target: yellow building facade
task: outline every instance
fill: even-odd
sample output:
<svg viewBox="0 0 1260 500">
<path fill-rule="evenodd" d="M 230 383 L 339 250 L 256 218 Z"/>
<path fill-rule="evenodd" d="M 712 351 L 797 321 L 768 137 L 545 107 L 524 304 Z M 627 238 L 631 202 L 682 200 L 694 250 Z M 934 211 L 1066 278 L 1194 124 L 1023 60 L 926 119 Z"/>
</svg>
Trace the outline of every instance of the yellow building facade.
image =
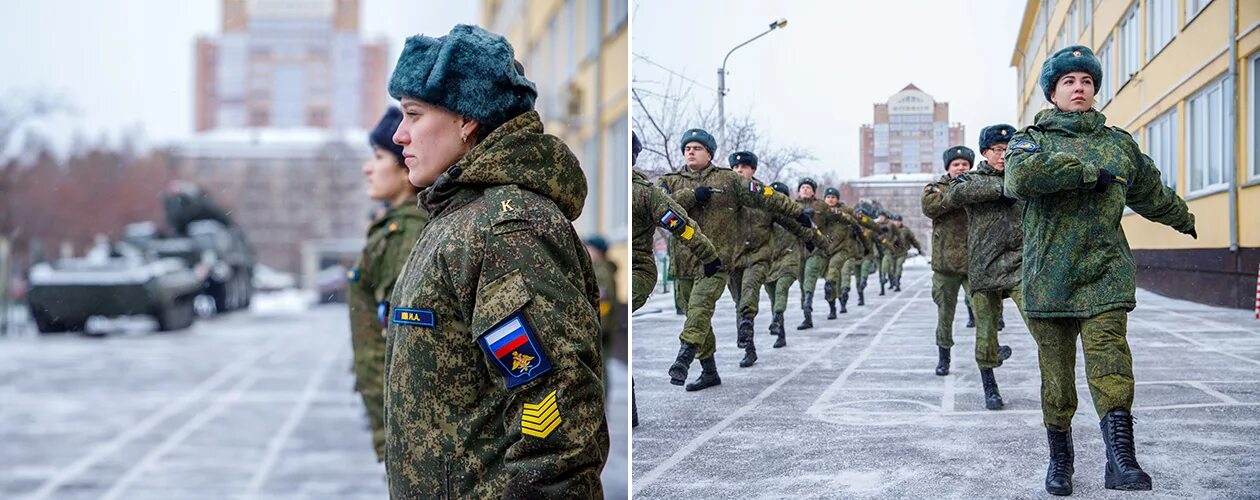
<svg viewBox="0 0 1260 500">
<path fill-rule="evenodd" d="M 1252 0 L 1027 0 L 1011 62 L 1017 73 L 1017 105 L 1020 126 L 1031 124 L 1037 111 L 1049 106 L 1037 81 L 1045 58 L 1062 47 L 1078 44 L 1091 47 L 1102 63 L 1103 75 L 1095 108 L 1107 115 L 1107 124 L 1127 129 L 1161 170 L 1161 179 L 1183 197 L 1196 217 L 1197 241 L 1128 211 L 1122 223 L 1138 267 L 1138 285 L 1165 295 L 1199 302 L 1248 309 L 1254 306 L 1256 277 L 1260 260 L 1260 109 L 1260 2 Z"/>
</svg>

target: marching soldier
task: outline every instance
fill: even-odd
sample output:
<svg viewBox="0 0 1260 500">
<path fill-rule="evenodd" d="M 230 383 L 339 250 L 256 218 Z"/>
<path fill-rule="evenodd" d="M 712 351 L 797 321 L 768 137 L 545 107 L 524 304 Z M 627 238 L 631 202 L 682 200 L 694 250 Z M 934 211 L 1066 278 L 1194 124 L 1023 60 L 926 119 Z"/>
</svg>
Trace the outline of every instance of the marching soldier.
<svg viewBox="0 0 1260 500">
<path fill-rule="evenodd" d="M 373 200 L 389 203 L 387 211 L 373 221 L 367 233 L 366 244 L 355 266 L 349 273 L 348 299 L 351 321 L 355 385 L 365 404 L 372 433 L 373 447 L 379 462 L 385 460 L 385 428 L 384 383 L 387 315 L 390 297 L 400 270 L 428 219 L 428 214 L 417 205 L 417 188 L 407 180 L 408 171 L 403 161 L 403 148 L 392 142 L 392 136 L 403 116 L 398 108 L 390 107 L 369 135 L 372 155 L 363 165 L 362 169 L 367 178 L 368 194 Z"/>
<path fill-rule="evenodd" d="M 1045 96 L 1055 107 L 1038 113 L 1032 125 L 1015 134 L 1010 141 L 1004 185 L 1006 194 L 1024 200 L 1022 290 L 1028 326 L 1037 345 L 1042 381 L 1042 407 L 1050 451 L 1045 490 L 1056 495 L 1071 494 L 1074 463 L 1071 422 L 1077 406 L 1075 374 L 1076 338 L 1083 343 L 1088 385 L 1100 423 L 1106 455 L 1105 488 L 1123 490 L 1150 490 L 1152 480 L 1136 461 L 1132 409 L 1134 390 L 1132 359 L 1126 336 L 1128 312 L 1135 308 L 1135 266 L 1120 222 L 1126 206 L 1144 217 L 1196 238 L 1195 219 L 1180 196 L 1161 182 L 1158 168 L 1124 129 L 1105 126 L 1106 116 L 1093 109 L 1096 87 L 1103 77 L 1100 63 L 1088 47 L 1076 45 L 1059 50 L 1044 62 L 1039 80 Z"/>
<path fill-rule="evenodd" d="M 900 214 L 895 214 L 892 219 L 893 224 L 898 236 L 894 241 L 894 253 L 890 273 L 891 271 L 890 281 L 893 285 L 894 291 L 901 292 L 901 279 L 904 264 L 908 257 L 909 248 L 913 247 L 919 254 L 923 253 L 917 238 L 911 229 L 903 226 L 902 217 Z"/>
<path fill-rule="evenodd" d="M 761 208 L 773 214 L 797 220 L 796 229 L 803 238 L 813 238 L 811 218 L 803 214 L 800 207 L 758 181 L 747 181 L 732 170 L 715 166 L 711 161 L 716 148 L 716 141 L 707 131 L 692 129 L 685 132 L 680 142 L 687 168 L 661 177 L 661 187 L 698 222 L 717 250 L 722 262 L 734 262 L 742 248 L 739 214 L 742 207 Z M 685 383 L 690 364 L 696 359 L 700 360 L 703 372 L 695 382 L 686 386 L 687 391 L 698 391 L 721 383 L 714 357 L 716 343 L 711 322 L 716 302 L 720 297 L 728 276 L 723 270 L 710 276 L 697 279 L 688 298 L 687 315 L 680 337 L 681 346 L 676 360 L 669 370 L 672 384 L 681 385 Z M 745 349 L 752 338 L 745 333 L 737 336 L 737 346 Z"/>
<path fill-rule="evenodd" d="M 774 225 L 772 262 L 765 286 L 767 294 L 771 297 L 773 316 L 770 326 L 770 333 L 777 337 L 773 347 L 778 348 L 786 346 L 786 334 L 784 326 L 784 317 L 789 291 L 793 282 L 799 279 L 802 249 L 795 235 L 780 225 Z M 771 187 L 785 196 L 789 195 L 788 186 L 781 182 L 774 182 Z M 825 242 L 818 246 L 827 246 Z"/>
<path fill-rule="evenodd" d="M 953 345 L 952 329 L 959 288 L 967 293 L 967 212 L 960 206 L 947 198 L 950 181 L 971 168 L 974 160 L 974 152 L 965 146 L 953 146 L 942 154 L 947 173 L 924 187 L 921 210 L 932 220 L 932 296 L 937 308 L 936 343 L 938 347 L 938 365 L 935 373 L 941 377 L 949 373 L 950 351 Z M 986 391 L 986 406 L 995 409 L 1001 405 L 1001 399 L 991 399 L 990 387 L 996 387 L 991 371 L 981 373 Z"/>
<path fill-rule="evenodd" d="M 1001 314 L 1000 303 L 1006 297 L 1011 297 L 1019 310 L 1023 311 L 1022 293 L 1019 289 L 1023 238 L 1021 218 L 1023 203 L 1004 195 L 1003 180 L 1007 143 L 1016 130 L 1008 125 L 1002 124 L 984 128 L 980 134 L 980 151 L 985 160 L 970 171 L 957 176 L 950 181 L 945 201 L 949 204 L 964 207 L 967 217 L 967 282 L 977 320 L 975 359 L 980 370 L 988 410 L 999 409 L 1004 406 L 992 371 L 1011 355 L 1010 347 L 998 344 L 998 319 Z"/>
</svg>

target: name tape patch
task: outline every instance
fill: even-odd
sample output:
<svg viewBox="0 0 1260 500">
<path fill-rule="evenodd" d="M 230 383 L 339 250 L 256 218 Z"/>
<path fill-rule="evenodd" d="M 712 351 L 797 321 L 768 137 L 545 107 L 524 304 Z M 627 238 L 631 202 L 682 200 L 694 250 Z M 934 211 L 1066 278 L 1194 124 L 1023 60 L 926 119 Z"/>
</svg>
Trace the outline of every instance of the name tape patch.
<svg viewBox="0 0 1260 500">
<path fill-rule="evenodd" d="M 397 307 L 393 309 L 392 322 L 398 324 L 427 327 L 433 327 L 435 324 L 435 316 L 432 310 L 422 309 Z"/>
</svg>

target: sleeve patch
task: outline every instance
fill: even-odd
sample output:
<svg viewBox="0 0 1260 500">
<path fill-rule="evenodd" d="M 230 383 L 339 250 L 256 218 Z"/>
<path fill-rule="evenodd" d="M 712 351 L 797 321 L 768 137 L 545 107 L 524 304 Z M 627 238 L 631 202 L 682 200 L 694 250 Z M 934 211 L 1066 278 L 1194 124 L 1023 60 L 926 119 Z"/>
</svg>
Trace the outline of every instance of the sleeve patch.
<svg viewBox="0 0 1260 500">
<path fill-rule="evenodd" d="M 560 425 L 562 418 L 558 406 L 555 389 L 553 390 L 539 403 L 524 403 L 521 420 L 521 432 L 525 435 L 541 439 L 547 437 Z"/>
<path fill-rule="evenodd" d="M 1011 142 L 1009 145 L 1010 151 L 1019 150 L 1026 153 L 1033 153 L 1040 152 L 1039 146 L 1035 143 L 1026 139 L 1021 139 Z"/>
<path fill-rule="evenodd" d="M 400 324 L 425 327 L 435 327 L 435 316 L 433 310 L 398 307 L 394 308 L 391 321 L 396 324 Z"/>
<path fill-rule="evenodd" d="M 695 233 L 695 229 L 689 225 L 686 225 L 679 236 L 685 240 L 691 240 Z"/>
<path fill-rule="evenodd" d="M 518 311 L 477 340 L 483 350 L 506 380 L 506 389 L 512 389 L 537 378 L 551 370 L 552 365 L 546 356 L 536 335 L 527 320 L 523 312 Z"/>
</svg>

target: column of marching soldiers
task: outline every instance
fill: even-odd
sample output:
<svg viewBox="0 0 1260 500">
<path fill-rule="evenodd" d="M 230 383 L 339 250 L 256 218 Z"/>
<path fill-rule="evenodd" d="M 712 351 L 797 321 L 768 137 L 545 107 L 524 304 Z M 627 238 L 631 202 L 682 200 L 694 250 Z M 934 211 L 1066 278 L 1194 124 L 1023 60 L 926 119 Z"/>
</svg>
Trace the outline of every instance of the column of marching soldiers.
<svg viewBox="0 0 1260 500">
<path fill-rule="evenodd" d="M 1022 132 L 1004 123 L 983 128 L 979 137 L 980 163 L 973 150 L 959 144 L 942 152 L 944 175 L 923 187 L 922 210 L 932 221 L 932 297 L 937 307 L 937 376 L 950 374 L 952 327 L 959 288 L 964 290 L 976 329 L 975 354 L 987 410 L 1004 408 L 994 371 L 1011 357 L 1011 348 L 998 344 L 1003 299 L 1012 299 L 1036 344 L 1041 383 L 1041 406 L 1049 453 L 1044 489 L 1054 495 L 1070 495 L 1074 470 L 1072 420 L 1077 408 L 1075 368 L 1077 338 L 1084 347 L 1085 371 L 1106 453 L 1103 486 L 1108 489 L 1151 490 L 1153 481 L 1136 459 L 1132 410 L 1134 395 L 1133 363 L 1127 340 L 1127 314 L 1135 308 L 1135 264 L 1119 221 L 1126 209 L 1196 239 L 1195 218 L 1181 198 L 1160 179 L 1160 170 L 1123 128 L 1105 126 L 1106 118 L 1094 108 L 1094 82 L 1102 80 L 1101 65 L 1086 46 L 1061 48 L 1043 65 L 1040 84 L 1053 109 L 1042 110 Z M 917 241 L 898 217 L 865 200 L 852 209 L 840 202 L 838 189 L 826 188 L 822 203 L 814 199 L 818 186 L 811 178 L 799 179 L 795 203 L 782 182 L 767 186 L 755 177 L 757 158 L 749 151 L 729 155 L 729 169 L 712 164 L 717 144 L 708 132 L 692 128 L 680 140 L 686 167 L 660 177 L 657 188 L 636 170 L 633 188 L 633 309 L 641 308 L 656 282 L 650 239 L 658 226 L 671 233 L 671 269 L 677 280 L 677 307 L 686 315 L 678 356 L 668 371 L 672 384 L 684 385 L 694 359 L 700 361 L 701 373 L 685 390 L 697 391 L 721 384 L 714 358 L 717 343 L 711 326 L 715 303 L 726 285 L 737 305 L 737 346 L 745 351 L 739 366 L 750 367 L 758 360 L 753 337 L 761 286 L 772 296 L 773 316 L 769 326 L 777 348 L 787 344 L 784 315 L 788 288 L 797 277 L 801 283 L 801 330 L 811 328 L 816 282 L 822 275 L 830 319 L 846 311 L 851 292 L 863 306 L 869 271 L 878 268 L 881 294 L 900 290 L 901 264 Z M 635 136 L 634 155 L 642 148 Z"/>
</svg>

